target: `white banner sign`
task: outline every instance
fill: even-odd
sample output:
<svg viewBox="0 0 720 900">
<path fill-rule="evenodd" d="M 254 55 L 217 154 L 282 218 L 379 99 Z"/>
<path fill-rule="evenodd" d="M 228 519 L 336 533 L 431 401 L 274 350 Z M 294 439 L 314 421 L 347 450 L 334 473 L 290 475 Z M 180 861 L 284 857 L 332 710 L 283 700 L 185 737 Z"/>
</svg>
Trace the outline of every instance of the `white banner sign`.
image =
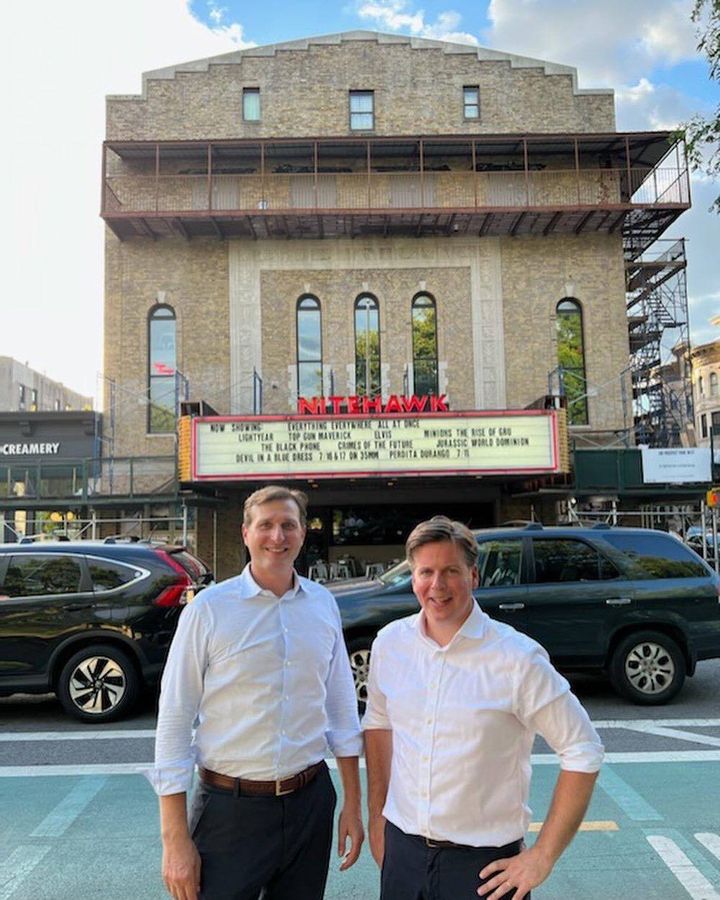
<svg viewBox="0 0 720 900">
<path fill-rule="evenodd" d="M 400 417 L 394 415 L 321 417 L 225 417 L 197 418 L 193 419 L 192 470 L 194 480 L 260 479 L 267 478 L 321 478 L 382 475 L 528 473 L 558 471 L 557 417 L 553 411 L 538 410 L 529 412 L 463 413 Z"/>
<path fill-rule="evenodd" d="M 684 448 L 656 449 L 641 447 L 643 478 L 644 483 L 699 483 L 711 481 L 711 457 L 709 449 L 699 448 Z"/>
</svg>

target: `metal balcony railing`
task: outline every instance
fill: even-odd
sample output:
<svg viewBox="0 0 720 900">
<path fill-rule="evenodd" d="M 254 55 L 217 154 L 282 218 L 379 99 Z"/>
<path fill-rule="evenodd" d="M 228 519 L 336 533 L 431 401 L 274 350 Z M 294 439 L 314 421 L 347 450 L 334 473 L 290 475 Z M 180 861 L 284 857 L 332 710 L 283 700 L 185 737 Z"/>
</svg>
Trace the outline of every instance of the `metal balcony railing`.
<svg viewBox="0 0 720 900">
<path fill-rule="evenodd" d="M 118 237 L 203 236 L 261 238 L 284 237 L 353 237 L 365 234 L 450 235 L 497 235 L 631 231 L 641 252 L 690 204 L 689 175 L 682 142 L 667 132 L 630 134 L 405 138 L 174 142 L 107 142 L 104 148 L 102 215 Z"/>
</svg>

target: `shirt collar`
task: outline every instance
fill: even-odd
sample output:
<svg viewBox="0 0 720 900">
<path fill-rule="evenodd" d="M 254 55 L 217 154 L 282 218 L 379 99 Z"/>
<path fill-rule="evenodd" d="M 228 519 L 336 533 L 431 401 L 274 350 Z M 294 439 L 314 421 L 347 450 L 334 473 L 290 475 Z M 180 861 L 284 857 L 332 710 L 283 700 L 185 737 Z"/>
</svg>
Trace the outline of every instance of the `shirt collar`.
<svg viewBox="0 0 720 900">
<path fill-rule="evenodd" d="M 260 587 L 252 576 L 251 571 L 250 563 L 247 563 L 240 576 L 240 582 L 243 595 L 249 597 L 256 596 L 262 594 L 275 596 L 272 591 Z M 291 588 L 282 595 L 282 597 L 295 597 L 301 589 L 300 579 L 297 572 L 293 571 L 293 584 Z"/>
<path fill-rule="evenodd" d="M 479 640 L 484 637 L 487 629 L 488 616 L 481 610 L 477 602 L 474 600 L 470 614 L 452 639 L 445 647 L 450 647 L 459 637 Z M 423 641 L 432 643 L 435 647 L 435 642 L 428 637 L 425 625 L 425 612 L 421 610 L 417 615 L 414 623 L 414 627 L 418 635 Z"/>
</svg>

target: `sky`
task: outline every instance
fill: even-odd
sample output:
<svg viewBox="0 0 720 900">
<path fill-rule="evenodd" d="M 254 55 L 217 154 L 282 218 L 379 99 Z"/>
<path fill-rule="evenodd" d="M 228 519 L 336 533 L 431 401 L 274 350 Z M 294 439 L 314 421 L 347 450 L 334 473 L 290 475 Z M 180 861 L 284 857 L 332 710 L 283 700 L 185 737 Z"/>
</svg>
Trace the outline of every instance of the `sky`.
<svg viewBox="0 0 720 900">
<path fill-rule="evenodd" d="M 334 7 L 325 0 L 266 0 L 262 3 L 218 0 L 35 0 L 30 10 L 21 4 L 5 4 L 2 13 L 4 44 L 0 60 L 3 89 L 3 138 L 0 149 L 5 180 L 2 195 L 3 257 L 0 272 L 0 355 L 12 356 L 83 394 L 102 396 L 103 227 L 99 217 L 101 144 L 104 136 L 104 97 L 109 94 L 140 94 L 142 72 L 247 47 L 342 31 L 365 29 L 468 43 L 577 67 L 580 87 L 615 88 L 618 130 L 672 129 L 696 113 L 708 114 L 720 102 L 720 87 L 708 79 L 708 66 L 696 49 L 697 41 L 690 18 L 692 0 L 431 0 L 347 0 Z M 720 312 L 720 282 L 717 260 L 720 249 L 720 216 L 708 211 L 720 185 L 697 173 L 692 180 L 693 209 L 681 217 L 665 236 L 687 238 L 691 338 L 697 344 L 720 337 L 720 328 L 709 321 Z"/>
</svg>

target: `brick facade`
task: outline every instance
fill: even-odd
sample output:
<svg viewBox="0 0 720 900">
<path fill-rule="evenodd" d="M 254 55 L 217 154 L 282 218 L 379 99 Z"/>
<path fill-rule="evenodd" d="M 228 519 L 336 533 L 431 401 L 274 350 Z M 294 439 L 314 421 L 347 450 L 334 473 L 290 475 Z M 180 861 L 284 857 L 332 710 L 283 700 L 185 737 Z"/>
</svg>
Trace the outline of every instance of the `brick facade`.
<svg viewBox="0 0 720 900">
<path fill-rule="evenodd" d="M 106 239 L 105 372 L 117 384 L 116 455 L 150 455 L 174 452 L 174 435 L 147 435 L 148 316 L 155 302 L 169 304 L 177 314 L 177 367 L 189 381 L 191 399 L 206 400 L 220 413 L 248 414 L 253 411 L 253 376 L 262 376 L 264 414 L 290 414 L 297 408 L 296 302 L 307 292 L 321 300 L 323 368 L 340 395 L 354 393 L 354 300 L 361 292 L 372 292 L 379 303 L 383 394 L 404 393 L 406 373 L 412 374 L 411 300 L 420 290 L 432 294 L 437 302 L 439 386 L 456 410 L 522 408 L 548 392 L 548 377 L 557 364 L 555 306 L 571 288 L 582 309 L 591 425 L 575 430 L 579 439 L 628 426 L 620 382 L 629 362 L 622 243 L 619 233 L 485 237 L 475 235 L 416 238 L 381 235 L 350 240 L 250 240 L 216 237 L 119 240 L 108 228 Z M 615 131 L 612 91 L 579 91 L 574 69 L 460 45 L 362 32 L 248 50 L 145 74 L 142 96 L 107 98 L 107 139 L 113 141 L 175 141 L 350 136 L 348 91 L 374 91 L 375 126 L 371 136 L 545 134 L 594 134 Z M 465 179 L 440 167 L 422 183 L 439 207 L 453 208 L 486 202 L 512 205 L 513 191 L 532 204 L 618 202 L 618 179 L 598 169 L 577 179 L 573 159 L 536 158 L 532 184 L 516 172 L 467 173 Z M 158 183 L 163 191 L 163 210 L 196 210 L 207 203 L 209 179 L 202 174 L 206 159 L 165 155 L 154 182 L 155 162 L 109 154 L 107 173 L 117 203 L 139 210 L 156 211 Z M 292 207 L 292 192 L 304 187 L 271 170 L 264 181 L 252 174 L 215 181 L 212 208 Z M 216 512 L 198 513 L 198 549 L 226 575 L 240 566 L 238 496 Z M 353 176 L 365 163 L 359 158 L 332 179 L 333 202 L 340 208 L 383 207 L 396 188 L 394 173 L 376 175 L 371 188 Z M 260 88 L 261 121 L 243 122 L 242 93 L 245 87 Z M 463 86 L 479 86 L 481 116 L 476 120 L 463 118 Z M 500 519 L 505 517 L 502 502 L 491 492 Z M 497 201 L 498 177 L 508 199 Z M 308 189 L 326 190 L 322 177 Z"/>
</svg>

